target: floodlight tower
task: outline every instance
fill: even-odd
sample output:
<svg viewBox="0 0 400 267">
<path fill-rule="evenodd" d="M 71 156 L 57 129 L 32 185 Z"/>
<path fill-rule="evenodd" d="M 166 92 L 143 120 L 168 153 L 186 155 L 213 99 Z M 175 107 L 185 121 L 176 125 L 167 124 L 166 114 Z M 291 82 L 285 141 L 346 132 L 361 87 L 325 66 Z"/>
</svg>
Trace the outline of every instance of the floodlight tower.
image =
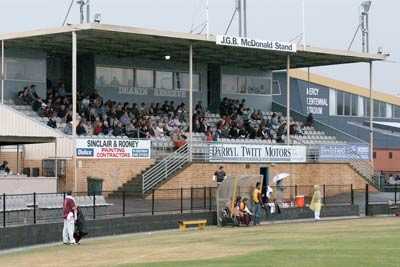
<svg viewBox="0 0 400 267">
<path fill-rule="evenodd" d="M 363 1 L 361 4 L 361 10 L 360 21 L 362 36 L 362 52 L 367 53 L 369 53 L 369 12 L 372 2 L 373 1 Z"/>
</svg>

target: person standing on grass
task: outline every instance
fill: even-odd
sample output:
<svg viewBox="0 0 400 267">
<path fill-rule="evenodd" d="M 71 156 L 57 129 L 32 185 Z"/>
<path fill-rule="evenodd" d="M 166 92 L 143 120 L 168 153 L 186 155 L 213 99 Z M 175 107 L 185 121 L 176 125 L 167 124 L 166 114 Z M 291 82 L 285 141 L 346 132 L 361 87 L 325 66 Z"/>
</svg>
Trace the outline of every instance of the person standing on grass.
<svg viewBox="0 0 400 267">
<path fill-rule="evenodd" d="M 68 192 L 63 204 L 63 216 L 64 220 L 63 233 L 63 243 L 65 244 L 69 244 L 73 245 L 76 244 L 74 237 L 75 220 L 77 220 L 77 213 L 75 199 L 71 196 L 71 192 Z"/>
<path fill-rule="evenodd" d="M 262 201 L 261 196 L 261 186 L 260 182 L 257 182 L 256 185 L 255 189 L 254 189 L 252 194 L 253 208 L 253 212 L 252 212 L 254 217 L 253 224 L 256 225 L 260 224 L 261 210 L 261 205 Z"/>
<path fill-rule="evenodd" d="M 314 193 L 310 204 L 310 208 L 313 212 L 314 210 L 314 218 L 316 221 L 320 220 L 320 213 L 322 204 L 321 203 L 321 195 L 319 185 L 314 185 Z"/>
</svg>

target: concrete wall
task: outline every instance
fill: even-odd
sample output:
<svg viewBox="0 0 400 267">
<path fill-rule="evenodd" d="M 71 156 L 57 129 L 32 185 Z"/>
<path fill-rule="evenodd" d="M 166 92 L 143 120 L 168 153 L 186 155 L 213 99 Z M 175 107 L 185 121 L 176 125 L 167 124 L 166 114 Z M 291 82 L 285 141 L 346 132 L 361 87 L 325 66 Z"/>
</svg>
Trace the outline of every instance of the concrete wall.
<svg viewBox="0 0 400 267">
<path fill-rule="evenodd" d="M 57 192 L 57 179 L 54 177 L 32 177 L 10 176 L 0 177 L 0 194 L 4 193 L 9 194 L 26 194 L 34 192 L 39 193 L 53 193 Z"/>
<path fill-rule="evenodd" d="M 284 180 L 283 186 L 300 185 L 313 185 L 317 184 L 322 185 L 349 185 L 353 184 L 354 188 L 365 188 L 365 180 L 347 164 L 342 163 L 306 164 L 275 164 L 271 165 L 261 164 L 212 164 L 194 163 L 165 183 L 159 189 L 189 188 L 192 187 L 215 187 L 216 183 L 212 179 L 214 173 L 219 166 L 223 166 L 228 176 L 260 175 L 260 168 L 269 166 L 269 177 L 273 177 L 281 172 L 289 173 L 290 177 Z"/>
<path fill-rule="evenodd" d="M 87 221 L 87 229 L 89 238 L 93 237 L 124 234 L 131 233 L 172 229 L 178 229 L 178 220 L 206 219 L 209 225 L 216 225 L 216 216 L 215 212 L 204 212 L 202 213 L 180 214 L 160 215 L 137 217 L 125 217 L 109 219 L 103 219 L 92 221 Z M 18 227 L 0 228 L 0 250 L 27 246 L 62 241 L 62 233 L 63 223 L 52 223 L 50 224 L 41 224 L 22 226 Z"/>
</svg>

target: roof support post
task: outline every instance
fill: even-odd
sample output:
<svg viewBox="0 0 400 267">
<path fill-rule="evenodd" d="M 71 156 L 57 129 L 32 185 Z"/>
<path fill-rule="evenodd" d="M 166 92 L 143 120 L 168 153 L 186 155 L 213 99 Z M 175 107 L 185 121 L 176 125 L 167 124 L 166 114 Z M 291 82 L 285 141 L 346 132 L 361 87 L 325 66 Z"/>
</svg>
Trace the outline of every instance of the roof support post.
<svg viewBox="0 0 400 267">
<path fill-rule="evenodd" d="M 190 162 L 192 162 L 193 153 L 192 152 L 193 131 L 193 48 L 192 44 L 190 44 L 189 51 L 189 142 L 190 158 Z"/>
<path fill-rule="evenodd" d="M 4 66 L 5 66 L 4 63 L 5 62 L 4 55 L 4 40 L 2 40 L 1 43 L 1 104 L 4 104 L 4 77 L 5 79 Z"/>
<path fill-rule="evenodd" d="M 74 170 L 74 191 L 77 192 L 77 176 L 76 143 L 76 137 L 77 115 L 77 109 L 76 111 L 77 105 L 77 36 L 75 31 L 73 31 L 72 34 L 72 107 L 72 121 L 73 125 L 72 126 L 72 132 L 74 144 L 73 160 Z"/>
<path fill-rule="evenodd" d="M 287 138 L 287 145 L 290 145 L 290 72 L 290 66 L 291 56 L 289 55 L 287 55 L 287 64 L 286 68 L 287 90 L 287 117 L 286 122 L 287 134 L 286 132 Z"/>
<path fill-rule="evenodd" d="M 371 60 L 369 63 L 369 89 L 370 93 L 369 97 L 370 101 L 370 114 L 369 118 L 370 122 L 370 160 L 373 166 L 374 162 L 373 155 L 374 142 L 373 123 L 374 107 L 373 102 L 374 102 L 372 93 L 373 83 L 373 64 Z"/>
</svg>

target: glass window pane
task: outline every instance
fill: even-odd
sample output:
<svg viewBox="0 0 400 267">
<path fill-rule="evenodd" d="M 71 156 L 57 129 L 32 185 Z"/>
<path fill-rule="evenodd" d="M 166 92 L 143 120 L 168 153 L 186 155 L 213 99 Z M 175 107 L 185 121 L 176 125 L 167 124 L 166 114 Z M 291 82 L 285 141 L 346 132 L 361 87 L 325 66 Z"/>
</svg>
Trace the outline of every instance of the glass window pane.
<svg viewBox="0 0 400 267">
<path fill-rule="evenodd" d="M 241 94 L 245 94 L 247 93 L 246 82 L 246 76 L 238 76 L 238 87 L 239 91 Z"/>
<path fill-rule="evenodd" d="M 344 96 L 344 115 L 349 116 L 350 114 L 351 97 L 352 96 L 348 93 L 345 93 Z"/>
<path fill-rule="evenodd" d="M 222 91 L 225 93 L 238 93 L 238 77 L 235 75 L 224 75 L 226 74 L 222 75 Z"/>
<path fill-rule="evenodd" d="M 386 117 L 386 103 L 380 102 L 379 107 L 380 105 L 380 117 Z"/>
<path fill-rule="evenodd" d="M 5 73 L 6 79 L 11 80 L 27 81 L 36 82 L 46 82 L 46 60 L 42 59 L 17 58 L 5 58 Z"/>
<path fill-rule="evenodd" d="M 189 73 L 175 73 L 175 88 L 179 90 L 189 90 Z M 198 74 L 193 73 L 193 79 L 192 77 L 193 85 L 193 91 L 199 91 L 200 85 L 200 75 Z"/>
<path fill-rule="evenodd" d="M 368 98 L 363 98 L 364 100 L 364 115 L 365 117 L 369 117 L 370 115 L 370 102 Z"/>
<path fill-rule="evenodd" d="M 124 68 L 102 67 L 96 67 L 96 86 L 102 87 L 107 86 L 105 87 L 112 86 L 110 87 L 129 86 L 133 86 L 133 69 Z"/>
<path fill-rule="evenodd" d="M 281 95 L 281 91 L 280 82 L 279 80 L 273 80 L 272 90 L 272 94 L 275 95 Z"/>
<path fill-rule="evenodd" d="M 153 70 L 146 70 L 136 69 L 136 86 L 142 88 L 153 88 L 154 86 L 154 81 L 153 77 L 154 73 Z"/>
<path fill-rule="evenodd" d="M 264 77 L 248 76 L 246 81 L 247 85 L 247 92 L 250 94 L 263 94 L 261 95 L 271 94 L 271 80 L 267 78 Z"/>
<path fill-rule="evenodd" d="M 393 106 L 393 117 L 396 118 L 400 118 L 400 106 Z"/>
<path fill-rule="evenodd" d="M 374 109 L 373 111 L 374 117 L 380 117 L 379 110 L 379 101 L 375 100 L 374 99 L 373 104 Z"/>
<path fill-rule="evenodd" d="M 165 89 L 169 89 L 169 90 L 173 89 L 173 74 L 172 72 L 168 72 L 156 71 L 156 88 Z"/>
<path fill-rule="evenodd" d="M 351 95 L 352 106 L 351 107 L 352 112 L 351 113 L 352 116 L 357 116 L 358 114 L 358 96 L 354 95 Z"/>
<path fill-rule="evenodd" d="M 344 105 L 343 98 L 343 92 L 337 91 L 337 115 L 343 115 L 343 106 Z"/>
</svg>

